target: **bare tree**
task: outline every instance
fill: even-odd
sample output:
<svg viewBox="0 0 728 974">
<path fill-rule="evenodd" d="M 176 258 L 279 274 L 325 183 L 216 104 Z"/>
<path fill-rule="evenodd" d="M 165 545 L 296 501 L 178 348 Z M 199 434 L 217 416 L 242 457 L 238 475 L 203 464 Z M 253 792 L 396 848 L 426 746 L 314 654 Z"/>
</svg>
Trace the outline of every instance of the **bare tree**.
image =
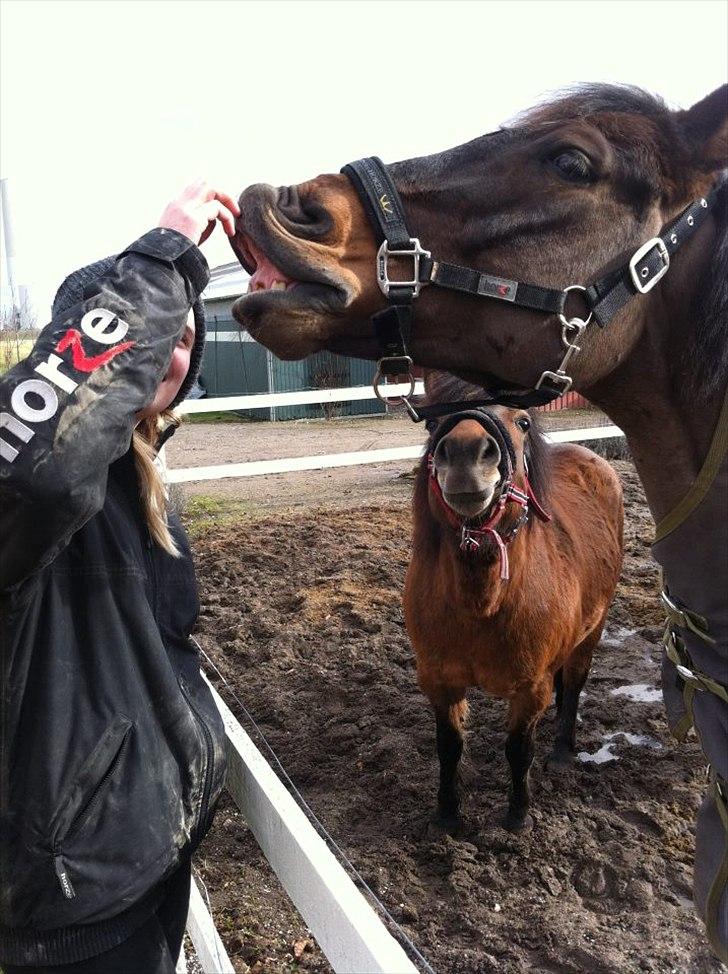
<svg viewBox="0 0 728 974">
<path fill-rule="evenodd" d="M 343 387 L 348 379 L 346 363 L 342 360 L 335 358 L 331 353 L 320 353 L 316 358 L 310 374 L 310 380 L 314 389 L 337 389 Z M 336 402 L 320 403 L 321 410 L 325 419 L 329 420 L 342 414 L 342 404 Z"/>
<path fill-rule="evenodd" d="M 13 366 L 28 355 L 38 335 L 37 322 L 37 315 L 24 292 L 19 306 L 4 305 L 0 307 L 0 374 Z"/>
</svg>

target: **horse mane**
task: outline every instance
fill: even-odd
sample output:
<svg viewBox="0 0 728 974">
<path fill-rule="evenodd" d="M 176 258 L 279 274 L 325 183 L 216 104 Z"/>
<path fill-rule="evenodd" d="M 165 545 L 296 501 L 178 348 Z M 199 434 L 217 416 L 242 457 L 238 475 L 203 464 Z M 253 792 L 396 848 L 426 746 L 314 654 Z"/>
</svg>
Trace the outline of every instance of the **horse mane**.
<svg viewBox="0 0 728 974">
<path fill-rule="evenodd" d="M 640 114 L 662 123 L 671 115 L 670 110 L 663 99 L 637 86 L 613 83 L 588 82 L 567 86 L 549 94 L 538 104 L 530 107 L 517 115 L 513 121 L 517 124 L 539 120 L 548 120 L 564 117 L 586 117 L 606 112 L 610 114 L 614 112 Z"/>
<path fill-rule="evenodd" d="M 696 323 L 694 337 L 689 354 L 685 355 L 688 372 L 682 383 L 683 394 L 690 401 L 703 401 L 722 392 L 728 382 L 728 174 L 724 173 L 717 189 L 718 197 L 714 211 L 717 224 L 717 239 L 710 264 L 706 267 L 702 285 L 698 290 L 699 297 L 694 311 Z"/>
<path fill-rule="evenodd" d="M 634 127 L 623 122 L 624 130 L 609 133 L 618 135 L 623 165 L 634 178 L 633 186 L 646 183 L 656 198 L 661 192 L 660 177 L 667 180 L 668 185 L 692 196 L 689 175 L 692 148 L 677 120 L 676 115 L 661 98 L 635 86 L 601 83 L 586 83 L 560 90 L 539 104 L 518 115 L 511 124 L 518 126 L 570 118 L 593 117 L 599 115 L 637 115 L 652 122 L 651 131 L 644 133 L 645 142 L 653 150 L 647 154 L 637 142 L 630 146 L 630 136 L 635 134 Z M 716 181 L 718 196 L 714 210 L 717 227 L 717 237 L 711 262 L 707 265 L 693 313 L 695 325 L 689 354 L 676 356 L 677 384 L 686 402 L 704 401 L 721 393 L 728 383 L 728 170 L 722 170 Z M 668 154 L 671 165 L 665 162 L 662 172 L 655 172 L 649 161 L 654 157 L 663 158 Z M 644 195 L 638 195 L 634 201 L 638 209 L 645 201 Z M 680 169 L 683 173 L 684 186 L 677 174 Z"/>
<path fill-rule="evenodd" d="M 550 483 L 550 445 L 538 421 L 538 413 L 534 410 L 527 410 L 532 423 L 526 442 L 526 453 L 529 471 L 529 480 L 539 501 L 546 503 L 548 498 Z M 451 374 L 433 370 L 425 373 L 425 399 L 428 404 L 478 399 L 483 397 L 484 388 L 470 383 Z M 436 433 L 436 428 L 430 433 L 426 452 L 429 453 Z M 423 464 L 425 471 L 427 466 L 425 457 Z"/>
</svg>

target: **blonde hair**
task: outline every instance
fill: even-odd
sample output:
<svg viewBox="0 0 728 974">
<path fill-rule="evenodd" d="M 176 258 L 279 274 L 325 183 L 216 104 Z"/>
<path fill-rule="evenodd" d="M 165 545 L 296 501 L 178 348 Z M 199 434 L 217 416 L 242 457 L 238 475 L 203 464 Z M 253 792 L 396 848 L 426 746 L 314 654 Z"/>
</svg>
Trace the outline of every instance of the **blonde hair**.
<svg viewBox="0 0 728 974">
<path fill-rule="evenodd" d="M 147 526 L 154 541 L 174 557 L 180 557 L 180 553 L 170 533 L 167 519 L 168 501 L 167 485 L 157 458 L 157 442 L 162 431 L 172 425 L 179 426 L 180 418 L 171 410 L 165 410 L 160 414 L 145 418 L 138 424 L 133 434 L 132 445 L 139 484 L 142 506 Z"/>
</svg>

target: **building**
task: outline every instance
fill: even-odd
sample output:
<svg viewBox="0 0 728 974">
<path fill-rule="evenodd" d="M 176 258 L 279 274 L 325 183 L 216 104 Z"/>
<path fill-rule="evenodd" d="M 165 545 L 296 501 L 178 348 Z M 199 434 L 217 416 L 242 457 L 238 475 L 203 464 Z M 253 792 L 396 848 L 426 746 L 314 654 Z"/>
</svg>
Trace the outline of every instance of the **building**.
<svg viewBox="0 0 728 974">
<path fill-rule="evenodd" d="M 371 385 L 375 370 L 373 362 L 339 356 L 326 352 L 318 353 L 300 361 L 282 361 L 240 329 L 232 314 L 232 307 L 236 299 L 247 290 L 249 275 L 237 262 L 218 266 L 211 273 L 210 281 L 202 296 L 207 319 L 207 334 L 199 381 L 209 397 L 238 395 Z M 342 403 L 287 406 L 245 412 L 258 419 L 283 420 L 341 415 L 383 414 L 385 407 L 378 399 Z"/>
</svg>

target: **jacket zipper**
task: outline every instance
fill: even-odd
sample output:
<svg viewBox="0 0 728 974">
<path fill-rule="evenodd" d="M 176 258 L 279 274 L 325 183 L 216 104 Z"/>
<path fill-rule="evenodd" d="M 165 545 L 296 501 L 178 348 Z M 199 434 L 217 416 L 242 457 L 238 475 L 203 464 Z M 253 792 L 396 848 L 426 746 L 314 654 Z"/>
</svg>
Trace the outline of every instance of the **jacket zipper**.
<svg viewBox="0 0 728 974">
<path fill-rule="evenodd" d="M 63 843 L 74 835 L 82 821 L 98 801 L 104 787 L 116 770 L 126 748 L 131 728 L 126 733 L 112 762 L 95 787 L 89 798 L 73 819 L 63 837 Z M 61 847 L 61 841 L 57 840 L 53 848 L 53 856 L 54 868 L 64 895 L 67 899 L 75 898 L 75 891 L 68 874 Z"/>
<path fill-rule="evenodd" d="M 179 684 L 183 695 L 193 715 L 201 727 L 205 740 L 207 756 L 204 782 L 197 833 L 202 831 L 208 815 L 209 807 L 209 802 L 212 784 L 214 757 L 214 748 L 212 735 L 204 719 L 193 703 L 184 684 L 181 680 Z"/>
</svg>

